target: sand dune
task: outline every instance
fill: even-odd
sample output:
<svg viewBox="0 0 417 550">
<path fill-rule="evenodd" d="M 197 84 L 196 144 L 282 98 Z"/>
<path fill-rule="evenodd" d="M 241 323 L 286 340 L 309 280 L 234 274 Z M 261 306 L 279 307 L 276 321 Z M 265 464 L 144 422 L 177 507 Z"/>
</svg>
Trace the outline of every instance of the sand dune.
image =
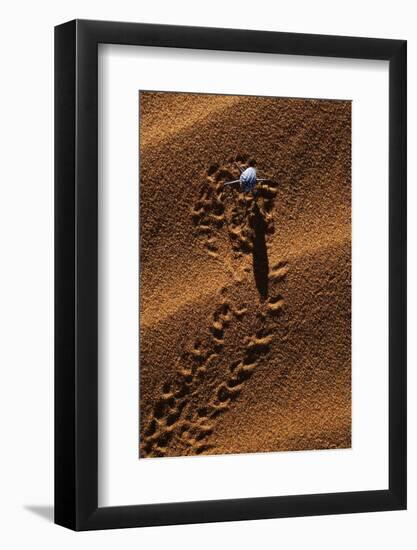
<svg viewBox="0 0 417 550">
<path fill-rule="evenodd" d="M 351 267 L 350 102 L 157 93 L 141 93 L 140 162 L 141 169 L 140 252 L 140 457 L 147 457 L 350 447 L 351 437 L 351 394 L 350 275 Z M 261 185 L 256 200 L 222 184 L 238 176 L 238 167 L 256 163 L 259 174 L 272 180 Z"/>
</svg>

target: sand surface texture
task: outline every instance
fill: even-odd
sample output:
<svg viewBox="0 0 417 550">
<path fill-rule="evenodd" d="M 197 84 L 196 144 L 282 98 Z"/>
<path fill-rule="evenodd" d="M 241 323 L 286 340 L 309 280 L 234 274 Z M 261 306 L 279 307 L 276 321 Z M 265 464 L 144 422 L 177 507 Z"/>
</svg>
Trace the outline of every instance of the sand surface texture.
<svg viewBox="0 0 417 550">
<path fill-rule="evenodd" d="M 351 446 L 351 105 L 349 101 L 311 100 L 140 92 L 140 413 L 139 457 L 148 457 L 343 448 Z M 239 169 L 254 165 L 259 176 L 272 180 L 259 185 L 256 196 L 239 192 L 239 185 L 224 187 L 223 182 L 239 178 Z"/>
</svg>

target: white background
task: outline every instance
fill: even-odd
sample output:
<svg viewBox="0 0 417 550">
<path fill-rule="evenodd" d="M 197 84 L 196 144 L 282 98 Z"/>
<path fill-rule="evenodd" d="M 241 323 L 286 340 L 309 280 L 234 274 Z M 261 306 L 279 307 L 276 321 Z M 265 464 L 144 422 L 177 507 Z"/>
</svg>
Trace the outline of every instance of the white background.
<svg viewBox="0 0 417 550">
<path fill-rule="evenodd" d="M 388 488 L 388 245 L 388 63 L 383 61 L 345 60 L 219 52 L 106 45 L 99 48 L 100 170 L 99 224 L 99 504 L 103 506 L 150 503 L 384 489 Z M 352 378 L 353 386 L 352 449 L 339 450 L 243 454 L 228 456 L 138 460 L 138 265 L 138 93 L 138 89 L 179 90 L 294 97 L 352 99 L 352 267 Z M 373 213 L 370 225 L 370 208 Z"/>
<path fill-rule="evenodd" d="M 2 250 L 0 278 L 1 332 L 0 361 L 2 376 L 0 387 L 1 449 L 0 461 L 1 519 L 0 543 L 6 548 L 90 548 L 94 545 L 104 548 L 168 547 L 174 549 L 225 547 L 230 544 L 240 548 L 269 547 L 333 549 L 370 546 L 380 549 L 396 547 L 410 549 L 416 546 L 417 499 L 416 474 L 417 449 L 416 350 L 416 288 L 413 283 L 409 289 L 409 511 L 314 518 L 305 518 L 208 525 L 184 526 L 76 534 L 51 524 L 53 453 L 53 349 L 53 39 L 52 26 L 75 17 L 180 24 L 250 28 L 296 32 L 373 36 L 408 39 L 409 145 L 410 153 L 416 150 L 417 43 L 413 2 L 353 2 L 337 5 L 332 1 L 303 1 L 281 4 L 259 0 L 255 3 L 244 0 L 229 3 L 213 0 L 209 3 L 169 2 L 87 1 L 73 0 L 62 2 L 15 2 L 2 9 L 2 76 L 0 110 L 2 148 L 0 217 Z M 409 154 L 409 279 L 414 282 L 417 276 L 416 201 L 416 156 Z"/>
</svg>

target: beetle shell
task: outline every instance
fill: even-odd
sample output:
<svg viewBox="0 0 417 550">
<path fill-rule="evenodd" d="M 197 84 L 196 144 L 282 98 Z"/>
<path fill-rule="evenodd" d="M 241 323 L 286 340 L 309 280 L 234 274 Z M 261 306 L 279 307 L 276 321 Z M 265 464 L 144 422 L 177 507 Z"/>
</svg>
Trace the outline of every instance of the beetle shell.
<svg viewBox="0 0 417 550">
<path fill-rule="evenodd" d="M 249 192 L 255 187 L 257 182 L 256 169 L 253 167 L 248 167 L 242 172 L 240 176 L 240 180 L 241 188 L 243 192 Z"/>
</svg>

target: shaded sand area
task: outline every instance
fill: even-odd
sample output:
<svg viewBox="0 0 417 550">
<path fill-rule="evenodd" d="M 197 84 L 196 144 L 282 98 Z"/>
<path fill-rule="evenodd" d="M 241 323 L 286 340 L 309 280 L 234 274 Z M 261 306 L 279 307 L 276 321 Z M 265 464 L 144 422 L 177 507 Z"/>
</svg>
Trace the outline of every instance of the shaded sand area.
<svg viewBox="0 0 417 550">
<path fill-rule="evenodd" d="M 345 101 L 309 100 L 144 92 L 140 93 L 140 457 L 147 457 L 339 448 L 351 446 L 351 102 Z M 272 179 L 260 185 L 256 197 L 240 194 L 238 186 L 223 187 L 223 182 L 239 178 L 239 169 L 253 164 L 261 177 Z"/>
</svg>

